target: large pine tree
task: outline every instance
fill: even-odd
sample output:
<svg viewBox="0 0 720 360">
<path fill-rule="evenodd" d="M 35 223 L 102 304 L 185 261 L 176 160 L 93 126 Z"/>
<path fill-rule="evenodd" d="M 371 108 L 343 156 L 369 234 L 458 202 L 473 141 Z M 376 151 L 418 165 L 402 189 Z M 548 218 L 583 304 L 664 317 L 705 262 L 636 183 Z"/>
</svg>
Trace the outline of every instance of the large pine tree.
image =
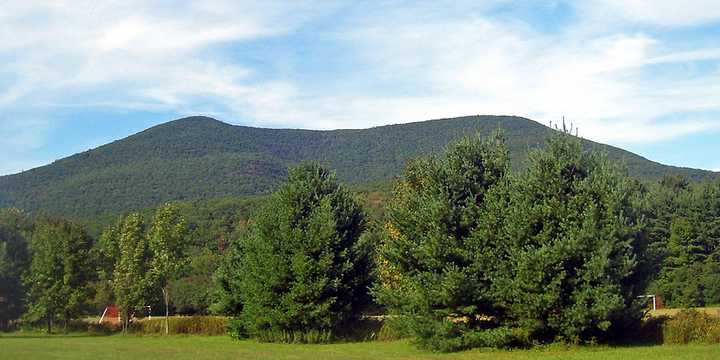
<svg viewBox="0 0 720 360">
<path fill-rule="evenodd" d="M 510 331 L 489 320 L 498 315 L 490 289 L 492 268 L 496 265 L 496 253 L 499 249 L 495 243 L 494 226 L 488 222 L 485 199 L 504 179 L 507 166 L 507 153 L 501 133 L 486 139 L 477 137 L 465 138 L 449 148 L 444 156 L 433 156 L 417 159 L 406 168 L 401 179 L 395 184 L 394 195 L 387 209 L 387 223 L 379 250 L 378 271 L 380 282 L 375 291 L 377 299 L 393 313 L 400 315 L 422 346 L 436 350 L 447 351 L 479 346 L 506 345 L 511 339 Z"/>
<path fill-rule="evenodd" d="M 240 243 L 241 259 L 239 268 L 232 270 L 239 274 L 243 321 L 250 335 L 266 341 L 325 341 L 357 313 L 359 300 L 363 300 L 367 287 L 366 252 L 359 241 L 365 222 L 364 213 L 349 191 L 338 183 L 334 173 L 316 164 L 308 164 L 290 170 L 289 179 L 269 200 Z"/>
<path fill-rule="evenodd" d="M 514 178 L 504 195 L 492 200 L 501 224 L 498 234 L 501 238 L 502 254 L 497 260 L 500 265 L 494 277 L 493 288 L 500 306 L 505 308 L 505 322 L 523 330 L 533 339 L 546 340 L 586 341 L 607 339 L 628 321 L 639 318 L 640 314 L 636 297 L 644 286 L 643 275 L 637 268 L 641 248 L 644 243 L 644 226 L 640 212 L 641 195 L 639 185 L 609 163 L 603 154 L 584 150 L 579 139 L 567 134 L 559 133 L 550 138 L 546 147 L 530 154 L 529 169 Z"/>
</svg>

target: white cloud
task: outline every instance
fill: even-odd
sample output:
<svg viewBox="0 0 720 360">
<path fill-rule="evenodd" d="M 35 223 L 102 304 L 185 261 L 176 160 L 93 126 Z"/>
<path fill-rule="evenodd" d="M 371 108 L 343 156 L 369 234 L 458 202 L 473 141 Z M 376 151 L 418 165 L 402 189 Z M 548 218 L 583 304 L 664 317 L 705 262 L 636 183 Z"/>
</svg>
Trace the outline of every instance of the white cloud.
<svg viewBox="0 0 720 360">
<path fill-rule="evenodd" d="M 708 48 L 706 49 L 702 49 L 690 51 L 682 51 L 663 55 L 648 59 L 645 63 L 650 64 L 678 63 L 681 62 L 703 61 L 712 60 L 720 60 L 720 48 Z"/>
<path fill-rule="evenodd" d="M 416 120 L 411 117 L 431 103 L 448 104 L 440 107 L 447 117 L 456 114 L 453 109 L 469 109 L 466 113 L 513 114 L 528 116 L 546 123 L 565 115 L 583 129 L 584 135 L 598 141 L 617 143 L 654 142 L 717 127 L 720 121 L 710 118 L 687 119 L 682 123 L 658 124 L 657 119 L 666 115 L 694 111 L 720 110 L 716 95 L 720 83 L 717 74 L 688 79 L 683 73 L 666 73 L 667 78 L 659 81 L 645 75 L 645 66 L 714 58 L 716 49 L 702 49 L 692 52 L 656 54 L 660 41 L 645 33 L 623 33 L 577 37 L 571 26 L 562 34 L 546 34 L 491 19 L 454 18 L 436 23 L 418 22 L 409 16 L 389 22 L 378 22 L 350 34 L 350 38 L 363 44 L 364 52 L 389 82 L 409 83 L 432 94 L 434 101 L 429 103 L 426 96 L 419 96 L 407 109 L 413 109 L 404 120 Z"/>
<path fill-rule="evenodd" d="M 680 26 L 697 25 L 716 21 L 720 20 L 720 3 L 716 0 L 686 0 L 682 1 L 670 0 L 600 0 L 591 2 L 596 9 L 594 11 L 601 13 L 607 16 L 621 17 L 633 22 L 645 23 L 663 26 Z"/>
<path fill-rule="evenodd" d="M 144 1 L 102 2 L 47 2 L 17 1 L 10 4 L 0 15 L 4 21 L 0 22 L 0 57 L 7 64 L 3 72 L 13 74 L 14 83 L 4 89 L 0 88 L 0 104 L 31 104 L 38 101 L 37 95 L 50 101 L 62 102 L 68 94 L 85 90 L 91 86 L 101 86 L 114 93 L 111 98 L 134 102 L 152 88 L 187 84 L 200 78 L 230 76 L 227 81 L 237 80 L 238 74 L 248 74 L 248 70 L 234 61 L 224 62 L 207 51 L 208 47 L 226 42 L 261 38 L 289 31 L 306 19 L 309 3 L 251 7 L 247 5 L 200 1 L 174 2 L 164 6 L 156 6 Z M 211 5 L 224 6 L 222 13 Z"/>
</svg>

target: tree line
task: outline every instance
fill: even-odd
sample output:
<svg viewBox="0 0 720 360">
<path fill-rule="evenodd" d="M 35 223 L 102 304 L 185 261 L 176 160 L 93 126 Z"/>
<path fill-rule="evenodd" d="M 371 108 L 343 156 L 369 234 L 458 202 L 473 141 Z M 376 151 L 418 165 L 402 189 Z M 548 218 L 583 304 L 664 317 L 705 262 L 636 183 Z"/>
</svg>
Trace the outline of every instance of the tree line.
<svg viewBox="0 0 720 360">
<path fill-rule="evenodd" d="M 94 239 L 81 226 L 63 219 L 29 216 L 15 209 L 0 213 L 0 325 L 6 328 L 18 317 L 27 322 L 64 323 L 105 303 L 119 306 L 125 330 L 133 313 L 150 304 L 167 316 L 172 308 L 179 311 L 196 293 L 204 294 L 193 312 L 232 315 L 229 331 L 233 336 L 272 341 L 321 342 L 343 335 L 365 314 L 380 313 L 424 348 L 447 351 L 483 346 L 508 347 L 555 341 L 592 342 L 619 339 L 638 326 L 647 303 L 640 295 L 661 294 L 669 306 L 700 306 L 720 303 L 720 182 L 692 183 L 677 177 L 667 177 L 657 184 L 635 180 L 601 153 L 584 149 L 579 138 L 560 132 L 530 154 L 526 170 L 511 171 L 503 134 L 467 137 L 449 146 L 445 153 L 417 158 L 409 163 L 397 180 L 380 216 L 370 218 L 358 198 L 328 169 L 313 162 L 291 169 L 286 182 L 264 202 L 252 218 L 236 222 L 216 247 L 198 247 L 193 240 L 194 229 L 176 203 L 158 207 L 152 217 L 131 212 Z"/>
</svg>

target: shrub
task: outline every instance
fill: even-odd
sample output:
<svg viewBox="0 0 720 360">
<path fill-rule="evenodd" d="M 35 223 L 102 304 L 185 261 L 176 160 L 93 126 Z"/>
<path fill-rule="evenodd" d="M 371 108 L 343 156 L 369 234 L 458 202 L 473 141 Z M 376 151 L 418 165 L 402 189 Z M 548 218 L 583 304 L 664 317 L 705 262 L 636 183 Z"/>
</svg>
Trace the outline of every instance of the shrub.
<svg viewBox="0 0 720 360">
<path fill-rule="evenodd" d="M 449 320 L 441 322 L 433 321 L 429 321 L 425 324 L 418 322 L 414 322 L 413 326 L 417 327 L 414 332 L 418 335 L 416 341 L 420 348 L 443 352 L 459 351 L 474 348 L 482 347 L 505 348 L 513 346 L 525 345 L 525 341 L 526 336 L 522 336 L 522 331 L 517 329 L 513 329 L 506 327 L 499 327 L 484 329 L 474 328 L 463 324 L 459 324 Z"/>
<path fill-rule="evenodd" d="M 691 309 L 681 311 L 663 325 L 663 341 L 667 344 L 707 343 L 720 343 L 720 318 L 711 317 L 710 315 Z"/>
<path fill-rule="evenodd" d="M 248 337 L 243 321 L 239 317 L 234 317 L 229 319 L 227 325 L 227 331 L 229 335 L 233 338 L 238 339 L 243 339 Z"/>
</svg>

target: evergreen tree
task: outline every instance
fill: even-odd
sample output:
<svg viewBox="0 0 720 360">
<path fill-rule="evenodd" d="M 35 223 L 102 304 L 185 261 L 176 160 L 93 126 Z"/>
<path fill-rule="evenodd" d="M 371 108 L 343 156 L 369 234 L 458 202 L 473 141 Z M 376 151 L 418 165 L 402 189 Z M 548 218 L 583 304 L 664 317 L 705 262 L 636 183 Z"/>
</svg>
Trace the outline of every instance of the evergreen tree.
<svg viewBox="0 0 720 360">
<path fill-rule="evenodd" d="M 240 267 L 232 270 L 239 273 L 239 282 L 243 322 L 250 335 L 266 341 L 325 341 L 356 314 L 367 287 L 368 273 L 364 267 L 366 254 L 359 241 L 365 222 L 363 212 L 346 188 L 339 185 L 333 173 L 315 163 L 291 169 L 288 181 L 273 195 L 241 241 L 240 247 L 241 257 Z"/>
<path fill-rule="evenodd" d="M 32 260 L 29 273 L 25 280 L 29 290 L 29 306 L 27 318 L 32 321 L 45 320 L 50 333 L 56 319 L 62 320 L 66 326 L 67 322 L 81 313 L 88 297 L 88 282 L 92 273 L 89 253 L 92 242 L 90 238 L 81 226 L 61 219 L 40 219 L 37 223 L 30 245 Z"/>
<path fill-rule="evenodd" d="M 515 178 L 505 194 L 493 202 L 502 223 L 499 233 L 502 255 L 496 259 L 500 265 L 493 282 L 493 292 L 504 309 L 507 323 L 524 331 L 531 339 L 542 340 L 590 341 L 606 339 L 618 333 L 630 321 L 639 319 L 641 314 L 636 297 L 645 286 L 641 272 L 636 271 L 644 240 L 644 226 L 641 214 L 641 193 L 639 185 L 609 164 L 602 154 L 583 150 L 580 140 L 565 133 L 559 133 L 549 139 L 547 148 L 532 152 L 528 169 Z"/>
<path fill-rule="evenodd" d="M 416 160 L 405 169 L 403 176 L 395 185 L 393 198 L 388 206 L 386 230 L 379 250 L 378 269 L 380 283 L 374 290 L 379 302 L 387 306 L 391 313 L 400 314 L 423 347 L 445 351 L 480 346 L 506 346 L 512 339 L 511 331 L 490 320 L 500 315 L 490 291 L 492 269 L 496 264 L 496 254 L 500 249 L 495 240 L 493 224 L 489 224 L 485 199 L 504 179 L 507 166 L 507 153 L 502 135 L 497 133 L 484 141 L 477 137 L 463 139 L 449 149 L 443 157 L 427 157 Z"/>
<path fill-rule="evenodd" d="M 214 301 L 210 309 L 212 313 L 220 314 L 239 315 L 242 311 L 242 304 L 240 287 L 242 262 L 242 254 L 240 250 L 240 240 L 248 235 L 250 221 L 241 221 L 237 224 L 236 237 L 232 239 L 224 251 L 219 265 L 213 276 L 213 280 L 215 284 L 214 295 Z M 236 317 L 233 322 L 236 326 L 243 326 Z M 241 331 L 233 335 L 242 335 Z"/>
<path fill-rule="evenodd" d="M 242 255 L 238 241 L 231 241 L 228 247 L 223 254 L 218 268 L 213 275 L 214 286 L 214 301 L 209 310 L 215 314 L 222 314 L 235 316 L 229 322 L 228 327 L 228 331 L 231 336 L 235 338 L 242 338 L 247 336 L 244 323 L 240 317 L 243 309 L 241 286 L 243 265 L 242 264 Z"/>
<path fill-rule="evenodd" d="M 662 295 L 668 305 L 678 307 L 696 307 L 720 303 L 720 261 L 720 182 L 691 185 L 676 198 L 677 205 L 665 222 L 669 231 L 666 237 L 658 242 L 665 245 L 665 250 L 661 259 L 658 275 L 650 289 Z"/>
</svg>

